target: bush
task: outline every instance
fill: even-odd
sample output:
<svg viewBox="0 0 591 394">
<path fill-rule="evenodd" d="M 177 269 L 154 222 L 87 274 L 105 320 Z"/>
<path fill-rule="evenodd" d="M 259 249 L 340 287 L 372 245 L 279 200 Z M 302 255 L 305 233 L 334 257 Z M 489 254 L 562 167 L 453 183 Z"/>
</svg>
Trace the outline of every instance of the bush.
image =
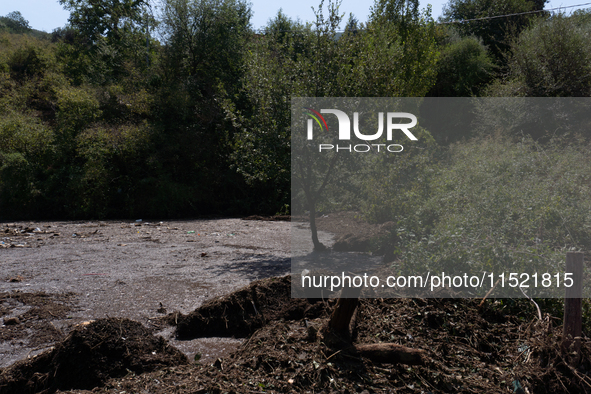
<svg viewBox="0 0 591 394">
<path fill-rule="evenodd" d="M 81 176 L 73 181 L 70 186 L 74 191 L 77 208 L 83 216 L 100 217 L 122 215 L 130 215 L 131 207 L 138 203 L 135 199 L 141 198 L 137 192 L 138 184 L 142 178 L 147 176 L 144 168 L 145 154 L 149 146 L 150 131 L 147 125 L 127 125 L 116 128 L 100 126 L 90 128 L 81 133 L 77 138 L 77 156 L 84 164 L 81 170 Z"/>
<path fill-rule="evenodd" d="M 495 66 L 493 61 L 490 57 L 486 48 L 478 38 L 472 36 L 461 38 L 454 36 L 451 41 L 441 49 L 441 54 L 440 59 L 437 65 L 437 80 L 434 87 L 430 91 L 429 96 L 446 97 L 463 97 L 479 95 L 481 89 L 492 79 Z"/>
<path fill-rule="evenodd" d="M 57 92 L 57 100 L 58 106 L 57 117 L 60 128 L 64 131 L 78 132 L 98 119 L 101 114 L 99 110 L 99 101 L 88 91 L 82 88 L 63 88 Z"/>
<path fill-rule="evenodd" d="M 52 131 L 48 128 L 38 119 L 32 116 L 17 112 L 11 111 L 4 114 L 0 119 L 0 152 L 7 153 L 13 153 L 18 152 L 29 156 L 32 158 L 42 153 L 45 148 L 52 143 L 53 135 Z"/>
<path fill-rule="evenodd" d="M 591 165 L 586 158 L 588 146 L 570 146 L 559 148 L 543 148 L 529 139 L 514 143 L 500 136 L 453 145 L 446 156 L 436 161 L 426 161 L 405 178 L 395 174 L 373 192 L 383 202 L 367 209 L 370 218 L 395 221 L 397 225 L 388 241 L 398 254 L 402 272 L 467 271 L 473 272 L 492 271 L 546 272 L 559 272 L 563 267 L 565 250 L 591 248 Z"/>
<path fill-rule="evenodd" d="M 591 22 L 585 13 L 577 16 L 569 17 L 558 15 L 548 20 L 540 22 L 530 29 L 523 32 L 512 45 L 512 54 L 509 60 L 509 70 L 508 83 L 496 85 L 489 90 L 488 95 L 495 96 L 564 97 L 586 97 L 591 95 Z"/>
<path fill-rule="evenodd" d="M 52 65 L 55 60 L 52 53 L 38 46 L 32 45 L 27 45 L 16 50 L 10 57 L 7 63 L 10 68 L 13 79 L 21 80 L 26 77 L 39 76 L 43 75 Z"/>
</svg>

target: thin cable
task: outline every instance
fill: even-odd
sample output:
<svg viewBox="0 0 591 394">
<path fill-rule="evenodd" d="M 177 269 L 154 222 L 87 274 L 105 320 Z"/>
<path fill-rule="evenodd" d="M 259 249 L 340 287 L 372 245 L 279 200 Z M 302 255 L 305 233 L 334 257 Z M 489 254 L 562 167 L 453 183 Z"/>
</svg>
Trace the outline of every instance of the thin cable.
<svg viewBox="0 0 591 394">
<path fill-rule="evenodd" d="M 460 23 L 476 21 L 502 18 L 514 16 L 530 14 L 546 12 L 564 9 L 569 8 L 580 7 L 588 5 L 591 5 L 591 3 L 585 3 L 581 4 L 568 6 L 556 7 L 551 9 L 537 10 L 517 13 L 502 15 L 486 17 L 477 18 L 460 20 L 454 21 L 445 22 L 441 22 L 441 24 L 445 24 Z"/>
<path fill-rule="evenodd" d="M 440 22 L 437 24 L 448 24 L 470 22 L 475 21 L 495 19 L 501 18 L 505 18 L 514 16 L 530 14 L 548 12 L 557 10 L 561 10 L 569 8 L 580 7 L 584 6 L 591 5 L 591 1 L 590 3 L 585 3 L 574 5 L 557 7 L 549 9 L 529 11 L 517 13 L 494 16 L 477 18 L 460 20 L 456 20 L 447 22 Z M 300 30 L 270 30 L 269 33 L 290 32 L 303 32 L 304 29 Z M 258 28 L 259 34 L 263 34 L 267 33 L 265 28 L 263 27 L 259 29 Z M 348 30 L 335 30 L 336 33 L 343 33 Z M 358 29 L 358 31 L 363 31 L 366 29 Z"/>
</svg>

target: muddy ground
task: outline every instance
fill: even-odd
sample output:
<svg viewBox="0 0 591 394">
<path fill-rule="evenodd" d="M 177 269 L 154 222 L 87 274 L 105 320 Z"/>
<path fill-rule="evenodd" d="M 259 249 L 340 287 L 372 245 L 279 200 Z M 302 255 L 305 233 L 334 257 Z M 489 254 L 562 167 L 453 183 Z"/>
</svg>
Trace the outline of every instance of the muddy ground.
<svg viewBox="0 0 591 394">
<path fill-rule="evenodd" d="M 367 361 L 352 349 L 328 346 L 321 332 L 331 312 L 335 301 L 290 299 L 290 277 L 282 276 L 290 270 L 290 222 L 281 221 L 224 219 L 216 220 L 164 222 L 97 222 L 5 223 L 0 225 L 0 266 L 0 315 L 3 323 L 0 330 L 0 393 L 147 393 L 298 392 L 479 393 L 591 393 L 591 345 L 584 334 L 581 354 L 560 353 L 561 318 L 547 313 L 540 322 L 530 301 L 487 300 L 482 306 L 479 300 L 398 299 L 361 301 L 352 328 L 354 344 L 388 342 L 426 351 L 425 362 L 420 366 Z M 379 232 L 381 228 L 369 228 L 349 213 L 319 218 L 320 227 L 333 233 L 322 233 L 322 239 L 328 246 L 356 229 Z"/>
<path fill-rule="evenodd" d="M 210 298 L 228 293 L 257 279 L 286 274 L 290 269 L 290 223 L 286 221 L 220 219 L 158 222 L 138 221 L 63 222 L 24 222 L 0 224 L 0 318 L 13 322 L 10 318 L 18 318 L 20 324 L 4 325 L 0 328 L 0 367 L 5 367 L 22 358 L 38 353 L 69 332 L 73 325 L 92 319 L 107 317 L 127 317 L 151 327 L 153 319 L 173 311 L 188 313 Z M 204 360 L 214 360 L 241 342 L 231 339 L 201 339 L 174 344 L 192 358 L 197 351 L 204 355 Z M 162 334 L 169 336 L 170 330 Z"/>
</svg>

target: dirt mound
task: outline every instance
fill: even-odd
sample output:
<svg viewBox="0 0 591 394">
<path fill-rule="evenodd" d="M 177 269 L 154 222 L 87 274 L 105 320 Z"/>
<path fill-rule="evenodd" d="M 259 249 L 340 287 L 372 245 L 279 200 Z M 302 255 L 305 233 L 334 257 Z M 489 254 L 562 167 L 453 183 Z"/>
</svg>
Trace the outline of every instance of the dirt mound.
<svg viewBox="0 0 591 394">
<path fill-rule="evenodd" d="M 189 363 L 187 357 L 176 349 L 168 345 L 164 338 L 153 336 L 149 330 L 137 322 L 121 318 L 108 318 L 81 325 L 76 328 L 61 342 L 53 349 L 30 359 L 20 361 L 0 373 L 0 394 L 52 393 L 58 389 L 62 390 L 74 388 L 89 389 L 103 385 L 109 378 L 126 376 L 129 372 L 140 373 L 152 371 L 165 367 Z"/>
<path fill-rule="evenodd" d="M 271 278 L 255 281 L 243 288 L 222 297 L 214 298 L 186 316 L 171 314 L 168 318 L 170 322 L 177 325 L 176 334 L 177 339 L 191 339 L 203 337 L 228 337 L 243 338 L 250 335 L 270 321 L 283 319 L 288 320 L 294 320 L 319 317 L 325 310 L 323 303 L 304 299 L 291 299 L 291 282 L 290 275 L 278 278 Z"/>
</svg>

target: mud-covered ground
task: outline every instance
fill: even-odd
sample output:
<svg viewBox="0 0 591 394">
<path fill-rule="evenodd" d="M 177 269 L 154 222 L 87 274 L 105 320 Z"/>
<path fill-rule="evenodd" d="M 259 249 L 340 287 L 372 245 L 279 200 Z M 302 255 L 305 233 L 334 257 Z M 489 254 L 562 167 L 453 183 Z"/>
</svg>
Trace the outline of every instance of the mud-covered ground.
<svg viewBox="0 0 591 394">
<path fill-rule="evenodd" d="M 0 328 L 0 367 L 5 367 L 20 359 L 40 352 L 68 333 L 72 326 L 87 320 L 108 317 L 126 317 L 140 322 L 149 327 L 154 325 L 154 319 L 173 311 L 188 313 L 210 298 L 228 293 L 257 279 L 287 274 L 290 269 L 290 222 L 283 220 L 214 219 L 162 222 L 132 221 L 60 222 L 32 222 L 0 223 L 0 323 L 5 322 Z M 239 344 L 239 339 L 205 339 L 174 343 L 190 357 L 200 351 L 205 361 L 214 360 Z M 163 335 L 170 336 L 169 328 Z"/>
<path fill-rule="evenodd" d="M 0 226 L 0 238 L 6 247 L 0 249 L 0 314 L 3 324 L 0 328 L 0 394 L 25 393 L 228 393 L 279 392 L 306 393 L 591 393 L 591 345 L 584 332 L 579 353 L 561 352 L 561 318 L 545 313 L 541 321 L 529 300 L 486 300 L 422 299 L 360 300 L 351 328 L 353 344 L 391 343 L 422 351 L 422 362 L 416 365 L 366 359 L 350 346 L 338 346 L 325 340 L 323 331 L 336 300 L 307 300 L 290 298 L 290 277 L 282 275 L 290 270 L 290 222 L 281 221 L 222 219 L 201 221 L 163 222 L 5 223 Z M 362 229 L 364 234 L 383 230 L 369 227 L 348 213 L 319 218 L 324 243 L 331 246 L 335 239 Z M 307 231 L 298 224 L 293 231 Z M 543 312 L 553 311 L 542 306 Z"/>
</svg>

